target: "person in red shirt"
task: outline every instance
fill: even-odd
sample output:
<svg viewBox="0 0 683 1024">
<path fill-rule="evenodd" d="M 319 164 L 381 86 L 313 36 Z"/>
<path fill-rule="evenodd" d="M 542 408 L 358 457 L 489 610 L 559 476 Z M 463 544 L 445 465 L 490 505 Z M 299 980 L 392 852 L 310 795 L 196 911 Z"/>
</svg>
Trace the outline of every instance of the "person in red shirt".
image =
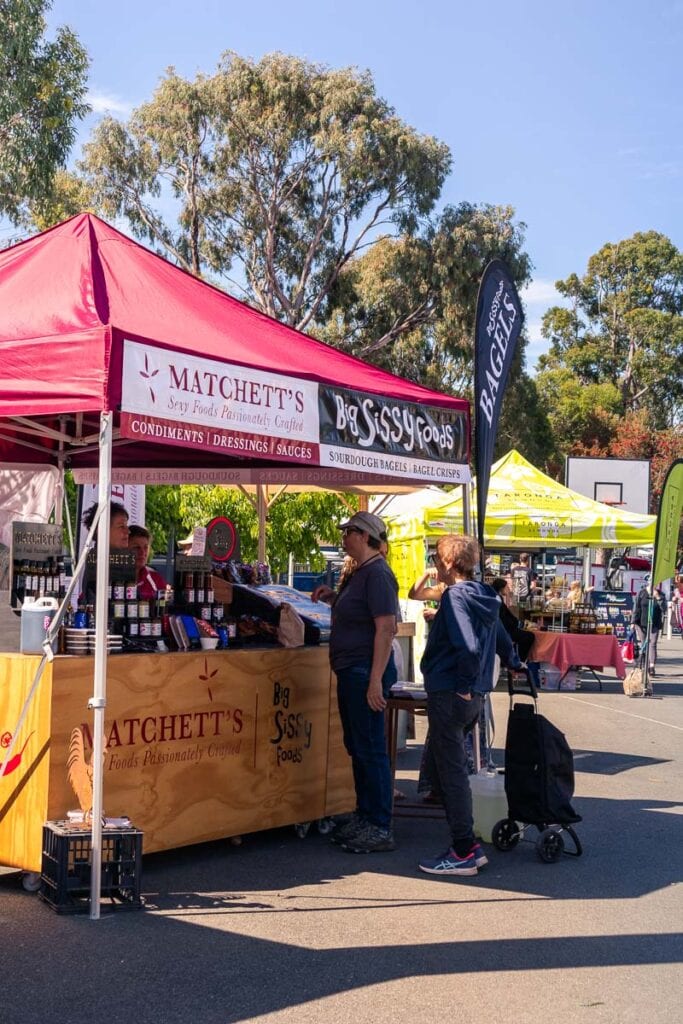
<svg viewBox="0 0 683 1024">
<path fill-rule="evenodd" d="M 158 591 L 165 591 L 167 585 L 164 577 L 147 565 L 151 546 L 151 532 L 141 525 L 132 525 L 129 529 L 129 537 L 128 546 L 135 554 L 137 578 L 138 597 L 150 599 L 156 597 Z"/>
</svg>

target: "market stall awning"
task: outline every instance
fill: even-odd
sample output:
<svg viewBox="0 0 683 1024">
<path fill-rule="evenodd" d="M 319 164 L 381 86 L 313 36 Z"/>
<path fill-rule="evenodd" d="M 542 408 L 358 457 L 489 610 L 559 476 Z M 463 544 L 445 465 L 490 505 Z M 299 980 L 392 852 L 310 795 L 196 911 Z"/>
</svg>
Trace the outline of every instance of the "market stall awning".
<svg viewBox="0 0 683 1024">
<path fill-rule="evenodd" d="M 492 467 L 487 504 L 485 528 L 486 545 L 493 548 L 539 549 L 558 546 L 629 546 L 653 544 L 657 517 L 624 511 L 593 500 L 569 489 L 540 471 L 513 449 Z M 444 492 L 441 497 L 437 496 L 431 505 L 405 510 L 393 517 L 390 504 L 384 513 L 390 522 L 392 539 L 439 535 L 446 532 L 462 530 L 462 498 Z"/>
<path fill-rule="evenodd" d="M 95 467 L 98 462 L 98 413 L 115 411 L 113 466 L 144 471 L 155 466 L 196 472 L 259 465 L 265 470 L 296 466 L 318 468 L 370 484 L 376 480 L 459 483 L 469 478 L 469 404 L 464 400 L 434 392 L 337 350 L 259 312 L 166 261 L 92 215 L 82 214 L 0 254 L 0 461 L 44 461 L 46 453 L 67 452 L 72 467 Z"/>
</svg>

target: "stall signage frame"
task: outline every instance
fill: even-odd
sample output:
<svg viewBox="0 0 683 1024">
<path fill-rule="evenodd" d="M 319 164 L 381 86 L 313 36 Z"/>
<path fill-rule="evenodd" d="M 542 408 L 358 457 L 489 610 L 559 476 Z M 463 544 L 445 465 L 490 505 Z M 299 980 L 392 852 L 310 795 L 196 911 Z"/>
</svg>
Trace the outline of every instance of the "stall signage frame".
<svg viewBox="0 0 683 1024">
<path fill-rule="evenodd" d="M 51 557 L 62 555 L 63 531 L 59 524 L 48 524 L 14 521 L 12 525 L 11 545 L 11 558 L 20 560 L 27 559 L 44 561 Z"/>
<path fill-rule="evenodd" d="M 596 615 L 597 622 L 611 625 L 615 636 L 620 643 L 625 641 L 631 624 L 631 616 L 634 604 L 633 595 L 627 592 L 615 591 L 601 591 L 593 590 L 590 595 L 590 600 Z"/>
<path fill-rule="evenodd" d="M 234 523 L 226 516 L 214 517 L 206 526 L 206 552 L 213 561 L 220 562 L 225 562 L 234 557 L 239 557 L 239 544 L 238 533 Z"/>
<path fill-rule="evenodd" d="M 413 477 L 441 482 L 462 482 L 459 471 L 468 459 L 468 417 L 465 411 L 426 405 L 328 385 L 320 385 L 319 390 L 320 444 L 321 465 L 402 477 Z"/>
<path fill-rule="evenodd" d="M 212 564 L 211 558 L 207 555 L 200 556 L 184 555 L 176 560 L 175 567 L 176 574 L 188 572 L 211 572 Z"/>
<path fill-rule="evenodd" d="M 319 430 L 317 384 L 311 381 L 206 358 L 179 353 L 124 339 L 123 356 L 121 416 L 121 436 L 237 455 L 310 463 L 317 463 Z"/>
<path fill-rule="evenodd" d="M 128 549 L 119 548 L 109 550 L 109 583 L 126 583 L 137 580 L 137 571 L 134 552 Z M 96 549 L 92 549 L 87 556 L 83 576 L 82 590 L 86 598 L 95 592 L 96 586 L 96 577 L 98 554 Z"/>
<path fill-rule="evenodd" d="M 21 606 L 15 569 L 16 564 L 25 560 L 46 563 L 49 558 L 61 556 L 63 552 L 63 530 L 60 524 L 53 524 L 17 521 L 11 523 L 11 537 L 9 561 L 9 582 L 8 593 L 10 606 L 15 609 Z"/>
</svg>

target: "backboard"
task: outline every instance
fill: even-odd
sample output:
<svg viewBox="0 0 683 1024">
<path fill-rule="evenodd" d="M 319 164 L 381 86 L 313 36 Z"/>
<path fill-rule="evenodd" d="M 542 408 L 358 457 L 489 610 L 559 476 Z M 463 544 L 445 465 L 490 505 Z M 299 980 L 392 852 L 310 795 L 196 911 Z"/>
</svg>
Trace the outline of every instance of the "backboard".
<svg viewBox="0 0 683 1024">
<path fill-rule="evenodd" d="M 650 484 L 650 461 L 629 459 L 567 457 L 566 462 L 565 484 L 572 490 L 590 498 L 628 512 L 647 514 L 649 510 Z"/>
</svg>

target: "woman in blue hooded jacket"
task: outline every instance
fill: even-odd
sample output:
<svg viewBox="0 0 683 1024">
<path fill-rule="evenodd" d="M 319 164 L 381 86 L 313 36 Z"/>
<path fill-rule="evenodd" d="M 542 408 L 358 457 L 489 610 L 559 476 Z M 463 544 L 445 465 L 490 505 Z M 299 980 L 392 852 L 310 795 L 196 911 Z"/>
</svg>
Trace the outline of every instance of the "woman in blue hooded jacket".
<svg viewBox="0 0 683 1024">
<path fill-rule="evenodd" d="M 421 665 L 425 685 L 432 761 L 438 777 L 438 789 L 442 796 L 451 835 L 451 846 L 444 854 L 421 861 L 418 867 L 427 873 L 441 875 L 475 875 L 488 860 L 473 833 L 472 800 L 464 739 L 478 719 L 483 697 L 493 686 L 493 663 L 497 647 L 503 661 L 516 667 L 519 663 L 508 637 L 499 622 L 499 600 L 492 586 L 474 581 L 473 572 L 479 561 L 479 545 L 473 537 L 448 535 L 437 540 L 435 561 L 439 580 L 446 585 L 438 611 L 432 623 Z"/>
</svg>

